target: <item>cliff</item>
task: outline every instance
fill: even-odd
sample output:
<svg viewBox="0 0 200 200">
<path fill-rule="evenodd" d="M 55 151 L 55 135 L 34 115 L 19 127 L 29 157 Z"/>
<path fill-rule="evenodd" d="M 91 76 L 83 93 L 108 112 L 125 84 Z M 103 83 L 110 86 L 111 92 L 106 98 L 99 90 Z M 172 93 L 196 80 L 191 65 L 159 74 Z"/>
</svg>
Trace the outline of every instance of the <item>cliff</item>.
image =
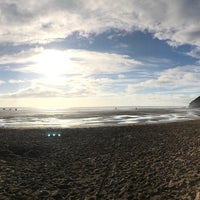
<svg viewBox="0 0 200 200">
<path fill-rule="evenodd" d="M 189 108 L 200 108 L 200 96 L 198 97 L 191 102 L 190 101 Z"/>
</svg>

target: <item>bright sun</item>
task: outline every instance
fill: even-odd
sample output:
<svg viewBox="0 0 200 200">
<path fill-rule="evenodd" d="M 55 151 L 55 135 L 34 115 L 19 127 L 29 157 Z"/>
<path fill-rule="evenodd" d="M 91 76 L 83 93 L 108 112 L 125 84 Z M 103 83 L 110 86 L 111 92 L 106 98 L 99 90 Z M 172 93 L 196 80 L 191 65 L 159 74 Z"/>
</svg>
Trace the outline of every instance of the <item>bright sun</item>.
<svg viewBox="0 0 200 200">
<path fill-rule="evenodd" d="M 66 74 L 69 67 L 69 58 L 66 52 L 64 52 L 57 50 L 45 50 L 44 52 L 37 56 L 37 66 L 40 73 L 44 75 L 45 78 L 50 79 L 57 79 L 61 77 L 62 75 Z"/>
</svg>

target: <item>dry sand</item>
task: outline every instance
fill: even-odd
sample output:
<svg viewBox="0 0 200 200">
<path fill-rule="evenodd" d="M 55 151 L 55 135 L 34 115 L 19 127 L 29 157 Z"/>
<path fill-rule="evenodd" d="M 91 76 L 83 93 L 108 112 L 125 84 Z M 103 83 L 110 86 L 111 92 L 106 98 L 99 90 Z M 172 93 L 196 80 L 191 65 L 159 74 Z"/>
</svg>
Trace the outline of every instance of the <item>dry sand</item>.
<svg viewBox="0 0 200 200">
<path fill-rule="evenodd" d="M 33 199 L 91 199 L 131 199 L 153 200 L 164 199 L 200 199 L 200 121 L 190 121 L 186 122 L 181 122 L 164 124 L 144 125 L 140 125 L 117 127 L 86 128 L 80 129 L 60 129 L 61 137 L 47 138 L 47 129 L 0 129 L 0 199 L 24 200 Z M 51 130 L 51 132 L 58 132 L 58 130 Z"/>
</svg>

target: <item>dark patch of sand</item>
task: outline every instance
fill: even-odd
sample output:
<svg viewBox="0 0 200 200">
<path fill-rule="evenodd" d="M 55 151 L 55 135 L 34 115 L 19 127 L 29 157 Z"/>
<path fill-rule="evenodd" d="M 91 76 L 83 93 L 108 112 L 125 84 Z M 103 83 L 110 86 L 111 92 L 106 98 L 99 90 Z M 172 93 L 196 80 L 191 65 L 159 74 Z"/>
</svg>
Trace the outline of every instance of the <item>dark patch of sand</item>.
<svg viewBox="0 0 200 200">
<path fill-rule="evenodd" d="M 47 138 L 47 129 L 0 129 L 0 199 L 18 199 L 22 200 L 33 199 L 119 199 L 149 199 L 153 200 L 164 199 L 196 199 L 200 196 L 200 121 L 189 121 L 187 122 L 182 122 L 163 124 L 126 126 L 120 127 L 107 127 L 75 129 L 60 129 L 61 137 Z"/>
</svg>

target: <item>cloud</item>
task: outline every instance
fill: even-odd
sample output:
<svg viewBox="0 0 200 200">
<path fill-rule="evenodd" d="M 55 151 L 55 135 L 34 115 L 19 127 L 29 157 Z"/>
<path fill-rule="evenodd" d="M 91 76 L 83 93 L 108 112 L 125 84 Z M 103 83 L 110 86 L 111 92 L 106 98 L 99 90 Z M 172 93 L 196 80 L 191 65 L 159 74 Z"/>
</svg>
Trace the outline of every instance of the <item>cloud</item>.
<svg viewBox="0 0 200 200">
<path fill-rule="evenodd" d="M 109 96 L 113 94 L 104 90 L 105 85 L 110 85 L 115 83 L 115 81 L 111 79 L 107 78 L 98 78 L 86 77 L 78 75 L 74 76 L 64 77 L 55 81 L 47 80 L 44 78 L 29 80 L 28 83 L 29 85 L 23 88 L 18 88 L 14 91 L 9 93 L 1 94 L 0 97 L 3 98 L 18 98 L 16 99 L 23 98 L 75 98 L 79 97 L 96 96 Z M 9 80 L 8 82 L 12 84 L 17 83 L 23 83 L 26 81 L 18 80 Z"/>
<path fill-rule="evenodd" d="M 200 59 L 200 47 L 194 47 L 190 52 L 186 53 L 188 55 L 195 58 Z"/>
<path fill-rule="evenodd" d="M 111 29 L 116 29 L 123 30 L 128 32 L 138 30 L 151 32 L 155 37 L 161 40 L 167 40 L 169 44 L 174 46 L 184 44 L 200 45 L 200 36 L 199 38 L 200 26 L 199 22 L 200 14 L 200 4 L 198 0 L 188 1 L 190 0 L 167 0 L 169 1 L 161 0 L 142 1 L 134 0 L 123 0 L 113 1 L 99 0 L 95 1 L 91 0 L 86 1 L 82 0 L 62 0 L 58 1 L 54 0 L 49 1 L 45 0 L 40 0 L 40 3 L 37 3 L 33 0 L 3 0 L 0 4 L 1 19 L 0 42 L 29 43 L 47 43 L 56 40 L 65 38 L 76 31 L 80 33 L 80 35 L 87 36 L 91 34 L 91 33 L 98 34 Z"/>
<path fill-rule="evenodd" d="M 9 98 L 45 98 L 49 97 L 71 98 L 93 96 L 110 96 L 121 93 L 124 89 L 126 84 L 135 82 L 138 79 L 143 78 L 147 75 L 144 64 L 126 55 L 111 53 L 104 53 L 93 51 L 74 49 L 62 50 L 46 49 L 38 47 L 36 48 L 32 48 L 28 50 L 19 51 L 18 53 L 8 54 L 0 56 L 0 64 L 3 66 L 2 71 L 9 72 L 14 76 L 16 75 L 22 78 L 16 79 L 17 78 L 8 79 L 6 83 L 15 84 L 20 84 L 20 88 L 16 88 L 15 91 L 5 94 L 0 97 Z M 137 76 L 134 81 L 132 78 L 127 78 L 125 74 L 131 72 L 135 72 Z M 57 72 L 62 69 L 62 74 Z M 31 77 L 28 80 L 27 75 Z M 50 72 L 50 76 L 48 76 Z"/>
<path fill-rule="evenodd" d="M 190 65 L 192 66 L 187 66 L 177 67 L 165 70 L 161 72 L 155 72 L 155 74 L 156 78 L 144 81 L 134 84 L 128 84 L 127 88 L 127 92 L 130 93 L 136 93 L 142 90 L 151 89 L 153 89 L 148 91 L 146 92 L 151 94 L 152 90 L 159 89 L 158 92 L 162 92 L 162 91 L 166 93 L 175 91 L 176 93 L 185 92 L 190 92 L 191 94 L 193 90 L 200 92 L 199 88 L 200 80 L 200 66 L 198 65 Z M 190 87 L 189 91 L 188 90 Z"/>
<path fill-rule="evenodd" d="M 23 50 L 16 53 L 12 53 L 0 55 L 0 63 L 1 65 L 18 64 L 28 63 L 33 62 L 33 58 L 37 57 L 40 54 L 45 50 L 41 47 L 36 48 L 38 47 L 34 48 L 31 48 L 27 50 Z"/>
<path fill-rule="evenodd" d="M 121 76 L 114 80 L 111 76 L 103 77 L 97 77 L 89 76 L 76 75 L 72 76 L 64 77 L 55 81 L 44 79 L 46 78 L 34 79 L 28 82 L 29 85 L 23 88 L 19 88 L 12 92 L 1 95 L 1 98 L 68 98 L 93 97 L 108 97 L 117 95 L 122 94 L 124 89 L 128 83 L 132 83 L 134 81 L 131 79 L 127 79 L 125 76 L 121 77 Z M 22 82 L 15 80 L 10 80 L 9 83 Z M 120 79 L 123 78 L 123 82 L 122 79 Z"/>
<path fill-rule="evenodd" d="M 6 82 L 12 84 L 25 83 L 19 85 L 27 87 L 0 96 L 13 99 L 28 98 L 70 98 L 85 98 L 88 96 L 95 97 L 115 98 L 109 102 L 120 102 L 121 97 L 127 98 L 127 100 L 121 100 L 128 104 L 136 98 L 139 103 L 145 98 L 150 98 L 152 103 L 155 98 L 170 102 L 171 95 L 173 92 L 173 101 L 182 102 L 180 93 L 196 93 L 200 92 L 199 88 L 200 80 L 199 61 L 195 65 L 185 66 L 181 66 L 165 70 L 158 68 L 160 63 L 164 64 L 169 67 L 172 61 L 164 58 L 156 58 L 150 57 L 143 59 L 143 63 L 126 55 L 114 53 L 105 53 L 76 49 L 70 49 L 63 51 L 53 50 L 55 54 L 47 59 L 44 55 L 50 51 L 44 48 L 36 47 L 13 54 L 9 49 L 6 54 L 0 54 L 0 64 L 1 70 L 8 74 L 9 70 L 9 78 Z M 200 26 L 199 22 L 200 14 L 200 2 L 197 0 L 188 1 L 190 0 L 145 0 L 141 1 L 135 0 L 119 0 L 115 1 L 97 0 L 96 1 L 90 0 L 86 1 L 82 0 L 40 0 L 39 3 L 34 0 L 2 0 L 0 3 L 0 44 L 6 46 L 15 44 L 15 51 L 19 48 L 28 48 L 28 43 L 31 46 L 39 46 L 53 41 L 64 40 L 76 31 L 80 37 L 90 38 L 106 31 L 117 30 L 114 34 L 107 37 L 112 40 L 115 40 L 115 34 L 126 34 L 128 32 L 141 31 L 151 33 L 153 37 L 161 40 L 165 40 L 169 45 L 174 46 L 185 44 L 190 44 L 193 48 L 187 55 L 200 59 Z M 59 79 L 50 77 L 45 77 L 46 72 L 51 72 L 54 76 L 56 62 L 55 55 L 63 56 L 58 66 L 67 66 Z M 114 46 L 124 50 L 128 47 L 120 41 Z M 38 77 L 37 80 L 32 80 L 28 81 L 26 75 L 33 76 Z M 21 77 L 25 76 L 26 80 L 13 78 L 17 74 Z M 1 80 L 0 84 L 2 88 L 5 84 L 5 81 Z M 137 94 L 142 92 L 146 93 L 145 95 Z M 148 62 L 148 69 L 146 64 Z"/>
<path fill-rule="evenodd" d="M 25 81 L 23 80 L 17 80 L 11 79 L 7 81 L 9 82 L 7 83 L 16 84 L 21 83 L 25 83 Z"/>
<path fill-rule="evenodd" d="M 170 65 L 171 64 L 171 60 L 166 58 L 162 58 L 150 57 L 145 57 L 145 59 L 144 59 L 147 64 L 148 62 L 148 65 L 154 65 L 152 66 L 160 64 L 165 64 Z"/>
<path fill-rule="evenodd" d="M 41 87 L 42 86 L 32 87 L 33 86 L 25 88 L 24 88 L 14 92 L 0 95 L 1 98 L 36 98 L 55 97 L 62 96 L 62 93 L 58 90 L 53 88 Z"/>
<path fill-rule="evenodd" d="M 13 55 L 8 55 L 0 57 L 1 59 L 0 64 L 12 64 L 13 59 L 18 66 L 7 67 L 7 70 L 20 72 L 23 73 L 29 73 L 44 74 L 49 72 L 49 70 L 52 70 L 52 74 L 57 71 L 62 70 L 62 74 L 83 74 L 87 75 L 92 74 L 106 74 L 121 73 L 131 71 L 135 71 L 133 70 L 143 64 L 139 61 L 135 60 L 126 55 L 117 54 L 111 53 L 102 53 L 93 51 L 81 50 L 75 50 L 73 49 L 64 51 L 52 50 L 47 50 L 41 48 L 31 49 L 27 52 L 23 51 Z"/>
<path fill-rule="evenodd" d="M 0 85 L 4 84 L 6 82 L 1 80 L 0 81 Z"/>
<path fill-rule="evenodd" d="M 39 75 L 36 79 L 29 80 L 17 79 L 11 79 L 6 82 L 13 84 L 18 83 L 26 83 L 25 87 L 21 89 L 16 89 L 16 91 L 1 95 L 1 98 L 14 98 L 18 99 L 23 98 L 79 98 L 94 97 L 103 98 L 120 96 L 121 97 L 128 95 L 133 96 L 143 92 L 144 90 L 147 95 L 153 93 L 158 95 L 171 94 L 177 95 L 184 94 L 196 94 L 199 92 L 200 76 L 200 65 L 197 63 L 196 65 L 180 66 L 165 70 L 159 69 L 158 72 L 156 67 L 152 72 L 145 64 L 133 59 L 126 55 L 110 53 L 103 53 L 92 51 L 73 49 L 66 50 L 64 51 L 40 48 L 32 48 L 30 50 L 8 55 L 1 56 L 0 64 L 11 66 L 7 70 L 14 72 L 20 72 L 24 77 L 27 73 Z M 54 53 L 53 59 L 58 55 L 59 59 L 63 56 L 67 58 L 63 60 L 67 65 L 65 73 L 57 79 L 53 77 L 49 79 L 42 75 L 45 72 L 40 70 L 41 64 L 38 60 L 38 58 L 44 58 L 51 64 L 56 64 L 55 60 L 51 60 L 51 57 L 47 57 L 45 56 Z M 160 59 L 149 58 L 152 63 L 158 63 L 163 61 Z M 13 61 L 16 60 L 17 66 L 12 65 L 11 61 Z M 164 60 L 165 62 L 170 64 L 170 60 Z"/>
<path fill-rule="evenodd" d="M 83 105 L 92 105 L 96 106 L 103 105 L 126 105 L 141 106 L 145 105 L 154 106 L 160 105 L 161 106 L 168 106 L 187 105 L 195 96 L 199 91 L 199 77 L 197 71 L 199 70 L 198 66 L 188 66 L 184 68 L 178 67 L 174 70 L 166 70 L 157 74 L 157 78 L 145 81 L 135 80 L 124 75 L 120 76 L 116 76 L 116 79 L 109 76 L 105 77 L 99 77 L 76 75 L 62 78 L 59 82 L 48 82 L 44 79 L 36 79 L 29 82 L 30 85 L 21 89 L 17 89 L 16 91 L 0 95 L 2 102 L 4 102 L 13 99 L 13 101 L 18 102 L 21 106 L 23 101 L 27 100 L 27 102 L 38 102 L 36 106 L 40 106 L 44 104 L 53 106 L 63 105 L 67 102 L 74 106 Z M 151 89 L 143 95 L 141 91 L 146 88 Z M 61 99 L 58 104 L 54 104 L 57 99 Z M 151 90 L 156 88 L 160 89 L 155 92 Z M 88 104 L 88 102 L 92 102 L 92 104 Z M 40 101 L 36 99 L 42 99 Z M 43 104 L 40 104 L 42 100 Z M 125 88 L 129 88 L 129 90 Z"/>
</svg>

